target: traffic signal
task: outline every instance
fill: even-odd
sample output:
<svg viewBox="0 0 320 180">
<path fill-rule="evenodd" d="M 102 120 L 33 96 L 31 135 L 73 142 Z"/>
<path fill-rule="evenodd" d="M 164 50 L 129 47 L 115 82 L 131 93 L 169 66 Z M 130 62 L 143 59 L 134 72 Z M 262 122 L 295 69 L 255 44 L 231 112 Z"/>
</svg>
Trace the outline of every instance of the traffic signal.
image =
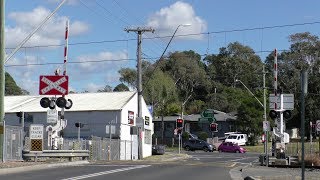
<svg viewBox="0 0 320 180">
<path fill-rule="evenodd" d="M 311 131 L 312 133 L 316 133 L 316 124 L 311 124 L 310 129 L 311 127 Z"/>
<path fill-rule="evenodd" d="M 22 118 L 23 112 L 19 111 L 21 112 L 16 112 L 17 117 Z"/>
<path fill-rule="evenodd" d="M 177 118 L 176 123 L 177 128 L 179 128 L 183 127 L 183 119 L 178 119 Z"/>
<path fill-rule="evenodd" d="M 75 124 L 75 125 L 77 128 L 81 127 L 79 128 L 83 128 L 84 124 L 79 122 L 78 122 L 76 123 Z"/>
<path fill-rule="evenodd" d="M 210 131 L 214 132 L 218 132 L 218 124 L 216 123 L 211 123 L 210 126 Z"/>
</svg>

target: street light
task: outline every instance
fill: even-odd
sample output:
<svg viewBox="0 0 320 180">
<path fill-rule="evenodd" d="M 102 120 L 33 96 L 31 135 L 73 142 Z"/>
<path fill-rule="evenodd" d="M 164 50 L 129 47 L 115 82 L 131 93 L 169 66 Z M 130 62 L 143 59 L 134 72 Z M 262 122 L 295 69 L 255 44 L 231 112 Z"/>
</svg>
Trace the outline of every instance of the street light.
<svg viewBox="0 0 320 180">
<path fill-rule="evenodd" d="M 175 30 L 168 43 L 162 54 L 159 59 L 160 60 L 162 59 L 171 42 L 179 28 L 179 27 L 183 26 L 181 27 L 191 26 L 191 24 L 187 24 L 189 23 L 185 24 L 179 24 Z M 164 136 L 164 127 L 163 112 L 162 115 L 162 130 L 161 134 L 162 138 L 162 142 L 163 144 Z M 149 80 L 146 83 L 147 85 Z M 179 149 L 180 151 L 180 147 L 179 145 Z M 183 114 L 182 117 L 183 119 Z M 180 143 L 180 138 L 179 140 Z M 178 136 L 180 137 L 180 135 Z"/>
<path fill-rule="evenodd" d="M 266 95 L 265 78 L 266 73 L 265 70 L 265 66 L 263 66 L 263 92 L 264 90 L 263 95 L 264 101 L 263 105 L 260 100 L 248 89 L 242 81 L 238 80 L 236 80 L 236 82 L 240 82 L 250 93 L 251 95 L 255 97 L 255 98 L 264 109 L 264 121 L 267 122 L 266 109 Z M 264 146 L 264 150 L 267 161 L 266 165 L 267 167 L 269 162 L 268 157 L 268 130 L 265 129 L 266 140 Z"/>
<path fill-rule="evenodd" d="M 250 90 L 241 80 L 236 79 L 235 82 L 240 82 L 249 92 L 259 103 L 264 109 L 264 105 L 262 103 Z"/>
<path fill-rule="evenodd" d="M 168 43 L 165 49 L 160 57 L 160 61 L 164 55 L 172 40 L 179 28 L 179 27 L 183 26 L 182 27 L 192 26 L 191 25 L 190 23 L 185 23 L 187 24 L 179 24 L 171 37 L 171 38 Z"/>
</svg>

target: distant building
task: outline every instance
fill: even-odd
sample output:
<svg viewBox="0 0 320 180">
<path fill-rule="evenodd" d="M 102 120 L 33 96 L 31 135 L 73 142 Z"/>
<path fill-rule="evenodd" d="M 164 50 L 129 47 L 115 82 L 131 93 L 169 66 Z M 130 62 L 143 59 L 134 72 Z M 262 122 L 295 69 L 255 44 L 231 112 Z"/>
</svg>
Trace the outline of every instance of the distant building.
<svg viewBox="0 0 320 180">
<path fill-rule="evenodd" d="M 137 135 L 130 135 L 130 126 L 137 126 L 137 92 L 127 92 L 110 92 L 92 93 L 70 94 L 66 96 L 66 99 L 71 99 L 73 102 L 73 106 L 69 109 L 65 109 L 65 118 L 67 121 L 67 125 L 63 132 L 63 138 L 77 138 L 78 129 L 74 124 L 79 122 L 85 125 L 81 129 L 81 138 L 88 139 L 92 136 L 109 137 L 109 134 L 106 134 L 106 126 L 110 124 L 115 125 L 115 133 L 112 137 L 120 140 L 133 141 L 133 144 L 138 145 Z M 20 125 L 20 119 L 16 113 L 19 112 L 24 112 L 25 116 L 25 130 L 27 133 L 30 124 L 43 124 L 45 127 L 53 124 L 47 123 L 47 110 L 50 108 L 42 108 L 40 105 L 41 98 L 50 96 L 6 96 L 4 101 L 5 119 L 5 123 L 8 125 Z M 153 128 L 152 117 L 144 100 L 142 102 L 142 115 L 144 119 L 149 121 L 140 122 L 144 124 L 144 131 L 142 135 L 143 153 L 143 157 L 152 156 L 152 140 Z M 120 146 L 120 159 L 123 160 L 132 157 L 137 158 L 138 151 L 138 147 L 132 147 L 131 151 L 128 150 L 129 147 L 124 147 Z"/>
<path fill-rule="evenodd" d="M 217 132 L 212 135 L 219 137 L 224 137 L 224 133 L 232 131 L 237 131 L 236 120 L 236 116 L 219 111 L 215 110 L 213 110 L 214 112 L 214 116 L 217 121 L 218 127 L 218 132 Z M 211 138 L 211 132 L 209 128 L 210 122 L 206 121 L 199 121 L 202 115 L 198 114 L 193 114 L 191 115 L 184 115 L 184 131 L 186 131 L 190 133 L 198 135 L 201 132 L 206 132 Z M 173 137 L 174 137 L 174 130 L 176 127 L 176 119 L 182 117 L 177 114 L 177 115 L 163 117 L 164 125 L 164 138 L 165 142 L 169 143 L 171 142 Z M 162 118 L 160 115 L 159 117 L 155 117 L 153 121 L 154 123 L 154 133 L 158 139 L 161 139 Z"/>
</svg>

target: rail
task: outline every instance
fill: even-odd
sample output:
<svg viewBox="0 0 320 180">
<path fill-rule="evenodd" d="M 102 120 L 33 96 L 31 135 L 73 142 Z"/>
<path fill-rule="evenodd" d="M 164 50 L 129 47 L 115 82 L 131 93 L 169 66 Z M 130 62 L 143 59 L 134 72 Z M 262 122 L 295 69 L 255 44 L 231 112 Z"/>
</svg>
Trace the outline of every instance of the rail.
<svg viewBox="0 0 320 180">
<path fill-rule="evenodd" d="M 89 155 L 89 150 L 44 150 L 42 151 L 37 152 L 31 151 L 23 151 L 23 159 L 27 159 L 34 158 L 36 162 L 37 160 L 37 158 L 43 157 L 62 158 L 68 158 L 70 162 L 71 161 L 75 158 L 78 157 L 82 158 L 82 160 L 84 160 L 88 159 Z"/>
</svg>

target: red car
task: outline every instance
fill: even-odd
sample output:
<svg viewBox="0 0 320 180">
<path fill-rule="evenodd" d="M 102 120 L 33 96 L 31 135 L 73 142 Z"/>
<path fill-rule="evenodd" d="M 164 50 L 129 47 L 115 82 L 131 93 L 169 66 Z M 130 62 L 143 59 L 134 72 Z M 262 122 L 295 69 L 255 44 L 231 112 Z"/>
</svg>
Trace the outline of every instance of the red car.
<svg viewBox="0 0 320 180">
<path fill-rule="evenodd" d="M 223 142 L 223 144 L 222 142 L 218 148 L 218 151 L 221 152 L 228 152 L 241 153 L 245 153 L 246 151 L 246 149 L 238 145 L 231 142 Z"/>
</svg>

